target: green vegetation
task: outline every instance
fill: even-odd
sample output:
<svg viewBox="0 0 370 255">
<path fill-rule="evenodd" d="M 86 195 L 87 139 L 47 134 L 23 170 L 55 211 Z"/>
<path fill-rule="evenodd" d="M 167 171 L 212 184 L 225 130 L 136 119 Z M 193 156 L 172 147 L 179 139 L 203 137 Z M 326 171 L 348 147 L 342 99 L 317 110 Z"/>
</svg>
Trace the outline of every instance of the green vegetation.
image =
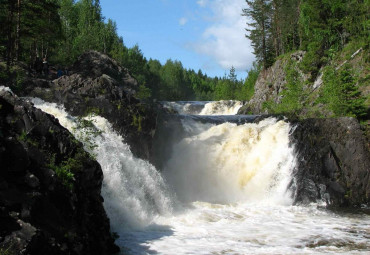
<svg viewBox="0 0 370 255">
<path fill-rule="evenodd" d="M 87 154 L 82 150 L 78 150 L 74 155 L 74 156 L 62 161 L 58 163 L 56 161 L 55 154 L 52 155 L 49 162 L 48 167 L 54 171 L 58 178 L 61 182 L 68 190 L 72 190 L 74 186 L 74 177 L 77 172 L 82 171 L 83 167 L 83 159 Z"/>
<path fill-rule="evenodd" d="M 237 79 L 234 66 L 224 77 L 209 77 L 201 72 L 184 68 L 180 61 L 168 59 L 163 65 L 157 60 L 145 58 L 137 44 L 131 48 L 126 47 L 121 36 L 117 34 L 116 23 L 110 19 L 104 20 L 99 0 L 40 0 L 36 1 L 26 0 L 15 1 L 1 0 L 0 21 L 4 28 L 0 32 L 0 53 L 7 64 L 0 63 L 0 82 L 6 84 L 11 83 L 11 87 L 14 91 L 21 90 L 27 74 L 23 70 L 35 68 L 36 59 L 46 57 L 51 64 L 69 66 L 86 50 L 96 50 L 104 53 L 117 60 L 119 64 L 129 69 L 130 73 L 137 79 L 139 86 L 136 97 L 145 100 L 154 98 L 160 100 L 214 100 L 227 99 L 250 100 L 254 93 L 254 86 L 260 71 L 269 67 L 278 59 L 286 59 L 290 52 L 301 50 L 306 52 L 302 61 L 297 65 L 287 62 L 286 73 L 286 90 L 279 95 L 281 99 L 279 105 L 270 101 L 264 102 L 264 107 L 275 113 L 287 113 L 302 114 L 306 116 L 315 116 L 324 109 L 326 116 L 355 116 L 359 118 L 365 118 L 364 104 L 369 105 L 370 99 L 359 96 L 360 87 L 369 85 L 369 18 L 370 6 L 368 0 L 245 0 L 249 7 L 241 11 L 248 19 L 247 36 L 251 41 L 256 58 L 256 62 L 244 81 Z M 360 63 L 351 63 L 336 70 L 344 61 L 351 62 L 352 54 L 361 48 L 364 53 Z M 312 83 L 320 73 L 324 73 L 322 86 L 316 91 L 312 91 Z M 302 73 L 309 77 L 308 81 L 303 81 Z M 24 63 L 20 69 L 14 63 Z M 89 109 L 88 114 L 96 110 Z M 123 107 L 118 103 L 117 108 Z"/>
<path fill-rule="evenodd" d="M 303 82 L 301 76 L 298 71 L 295 63 L 290 59 L 287 64 L 285 69 L 286 77 L 286 87 L 280 94 L 281 98 L 281 102 L 277 104 L 270 102 L 266 102 L 264 106 L 272 113 L 278 113 L 291 114 L 295 116 L 299 115 L 304 106 L 304 102 L 306 98 L 307 94 L 304 89 Z"/>
<path fill-rule="evenodd" d="M 9 73 L 13 73 L 12 89 L 20 90 L 24 75 L 16 74 L 11 70 L 14 63 L 25 62 L 30 69 L 35 69 L 36 60 L 46 57 L 50 64 L 56 64 L 62 66 L 69 66 L 83 53 L 88 50 L 95 50 L 105 53 L 119 62 L 122 66 L 126 67 L 137 80 L 140 86 L 136 97 L 143 99 L 156 98 L 160 100 L 197 100 L 232 99 L 241 98 L 241 94 L 234 92 L 243 88 L 243 81 L 234 80 L 235 77 L 230 76 L 211 78 L 199 71 L 185 69 L 180 61 L 169 60 L 163 65 L 157 60 L 146 60 L 137 44 L 131 48 L 126 47 L 121 36 L 118 37 L 116 23 L 110 19 L 106 21 L 102 14 L 99 0 L 41 0 L 37 1 L 25 0 L 16 1 L 0 0 L 1 7 L 0 14 L 0 22 L 4 25 L 4 29 L 0 31 L 0 50 L 3 58 L 7 63 L 7 67 L 1 68 L 0 79 L 9 81 Z"/>
<path fill-rule="evenodd" d="M 331 1 L 307 0 L 246 0 L 249 7 L 243 10 L 243 15 L 248 16 L 252 22 L 248 23 L 247 36 L 251 41 L 257 59 L 257 63 L 265 69 L 269 67 L 278 59 L 288 61 L 285 69 L 286 79 L 285 90 L 279 94 L 280 102 L 276 104 L 270 100 L 263 103 L 263 107 L 270 112 L 296 115 L 302 117 L 339 116 L 351 116 L 365 120 L 370 100 L 361 96 L 360 87 L 369 87 L 369 30 L 370 26 L 369 17 L 370 6 L 368 0 L 335 0 Z M 289 58 L 287 52 L 292 52 L 299 49 L 306 52 L 301 62 L 297 65 L 292 63 Z M 323 73 L 323 84 L 317 88 L 313 88 L 313 83 L 318 77 L 319 73 Z M 362 56 L 353 61 L 353 53 L 364 51 Z M 306 75 L 308 79 L 303 79 L 302 73 Z"/>
<path fill-rule="evenodd" d="M 348 64 L 337 70 L 330 66 L 325 69 L 323 80 L 325 85 L 322 90 L 322 94 L 321 101 L 328 105 L 329 109 L 334 113 L 334 116 L 350 116 L 359 118 L 363 118 L 366 114 L 366 108 L 364 104 L 365 98 L 361 96 L 358 86 L 356 86 L 357 80 L 352 71 Z"/>
<path fill-rule="evenodd" d="M 20 135 L 17 136 L 18 141 L 24 142 L 29 144 L 33 146 L 38 146 L 38 142 L 31 138 L 25 130 L 23 130 Z"/>
<path fill-rule="evenodd" d="M 68 190 L 72 190 L 73 188 L 74 174 L 72 171 L 71 164 L 76 163 L 72 160 L 69 160 L 61 162 L 60 164 L 56 164 L 55 161 L 55 153 L 51 158 L 48 167 L 53 170 L 59 179 L 62 183 Z"/>
<path fill-rule="evenodd" d="M 140 114 L 139 116 L 133 115 L 133 119 L 132 124 L 133 126 L 137 127 L 137 131 L 140 132 L 142 131 L 142 117 Z"/>
<path fill-rule="evenodd" d="M 250 100 L 254 94 L 255 86 L 255 84 L 259 75 L 261 69 L 255 62 L 253 66 L 248 72 L 248 75 L 245 81 L 244 80 L 244 84 L 240 89 L 238 95 L 236 95 L 236 99 L 241 100 Z"/>
</svg>

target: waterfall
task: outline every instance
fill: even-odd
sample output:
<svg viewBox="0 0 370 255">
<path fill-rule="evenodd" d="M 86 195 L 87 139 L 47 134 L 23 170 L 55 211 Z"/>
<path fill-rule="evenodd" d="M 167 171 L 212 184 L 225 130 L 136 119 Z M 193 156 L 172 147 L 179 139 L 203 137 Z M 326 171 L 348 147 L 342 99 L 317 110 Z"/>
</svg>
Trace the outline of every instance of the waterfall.
<svg viewBox="0 0 370 255">
<path fill-rule="evenodd" d="M 117 232 L 121 237 L 115 242 L 124 250 L 124 254 L 310 254 L 347 254 L 354 250 L 356 254 L 367 254 L 370 249 L 368 241 L 368 230 L 370 226 L 370 217 L 366 215 L 339 215 L 323 210 L 318 209 L 316 205 L 300 206 L 292 206 L 291 192 L 287 189 L 295 163 L 294 149 L 289 142 L 291 126 L 286 122 L 271 117 L 257 123 L 247 123 L 238 121 L 239 125 L 234 123 L 215 121 L 205 121 L 209 116 L 198 118 L 176 118 L 177 123 L 174 127 L 183 129 L 182 136 L 172 143 L 164 143 L 172 153 L 167 158 L 161 173 L 146 161 L 136 158 L 131 152 L 129 147 L 104 118 L 97 116 L 91 116 L 83 119 L 71 116 L 62 107 L 36 99 L 31 99 L 37 108 L 53 115 L 84 144 L 85 149 L 94 156 L 101 165 L 104 175 L 102 194 L 104 198 L 104 205 L 111 222 L 112 231 Z M 188 102 L 180 102 L 176 105 L 180 108 L 188 103 L 187 109 L 196 109 L 197 115 L 203 111 L 208 103 L 215 109 L 216 102 L 199 102 L 195 108 Z M 223 112 L 235 112 L 235 104 L 220 103 Z M 220 114 L 220 111 L 213 110 L 206 114 Z"/>
<path fill-rule="evenodd" d="M 173 147 L 172 157 L 165 166 L 164 175 L 167 180 L 172 186 L 179 198 L 186 202 L 201 201 L 224 203 L 252 201 L 268 201 L 272 203 L 292 204 L 291 195 L 287 189 L 293 167 L 295 163 L 293 148 L 289 146 L 289 139 L 290 125 L 283 121 L 278 121 L 272 117 L 257 124 L 253 123 L 247 123 L 243 125 L 228 123 L 217 125 L 202 124 L 185 121 L 184 125 L 198 125 L 192 128 L 198 133 L 184 139 Z"/>
<path fill-rule="evenodd" d="M 229 100 L 223 100 L 219 101 L 215 101 L 207 103 L 199 114 L 202 115 L 233 115 L 237 114 L 238 110 L 243 106 L 243 102 L 239 101 Z"/>
<path fill-rule="evenodd" d="M 166 101 L 162 101 L 161 104 L 166 108 L 179 114 L 205 115 L 233 115 L 237 114 L 238 110 L 243 106 L 243 102 L 239 101 L 231 100 L 223 100 L 219 101 L 178 101 L 174 102 Z"/>
<path fill-rule="evenodd" d="M 31 99 L 35 106 L 43 111 L 52 115 L 58 119 L 61 125 L 68 129 L 79 141 L 83 142 L 85 150 L 94 155 L 101 166 L 104 176 L 102 191 L 102 195 L 104 198 L 104 206 L 111 221 L 111 225 L 114 231 L 119 233 L 128 228 L 138 228 L 147 226 L 156 216 L 161 215 L 170 214 L 172 210 L 172 206 L 171 197 L 161 176 L 157 169 L 148 162 L 134 157 L 128 145 L 123 142 L 123 138 L 116 133 L 106 119 L 98 116 L 90 116 L 83 119 L 91 125 L 80 126 L 81 119 L 69 115 L 64 108 L 53 103 L 47 103 L 39 99 Z"/>
</svg>

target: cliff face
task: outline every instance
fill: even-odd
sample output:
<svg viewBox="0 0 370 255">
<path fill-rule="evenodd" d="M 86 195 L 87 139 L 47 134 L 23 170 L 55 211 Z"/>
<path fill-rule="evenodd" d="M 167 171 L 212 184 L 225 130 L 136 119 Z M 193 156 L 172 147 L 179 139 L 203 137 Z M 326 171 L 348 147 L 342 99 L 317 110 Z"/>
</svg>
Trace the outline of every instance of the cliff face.
<svg viewBox="0 0 370 255">
<path fill-rule="evenodd" d="M 53 117 L 35 108 L 4 89 L 0 89 L 0 227 L 0 251 L 6 251 L 11 254 L 111 254 L 118 251 L 110 232 L 109 221 L 104 210 L 100 193 L 103 178 L 102 171 L 98 163 L 89 157 L 82 147 L 67 130 L 60 126 L 58 121 Z"/>
<path fill-rule="evenodd" d="M 267 114 L 268 110 L 263 107 L 264 102 L 269 101 L 276 103 L 280 103 L 281 99 L 281 92 L 285 89 L 287 81 L 286 80 L 286 74 L 285 69 L 289 60 L 293 61 L 297 64 L 301 62 L 304 56 L 305 52 L 299 51 L 289 55 L 288 57 L 278 59 L 271 67 L 266 70 L 262 70 L 257 79 L 255 86 L 255 91 L 253 96 L 250 101 L 246 102 L 248 103 L 240 109 L 239 114 L 260 114 L 262 113 Z M 309 77 L 309 75 L 306 75 L 299 71 L 302 80 L 306 81 Z"/>
<path fill-rule="evenodd" d="M 295 129 L 291 137 L 293 143 L 295 143 L 298 162 L 294 175 L 295 198 L 297 203 L 307 203 L 322 200 L 331 206 L 357 206 L 370 204 L 370 154 L 368 145 L 357 120 L 353 118 L 344 117 L 346 118 L 318 119 L 308 119 L 294 123 Z"/>
</svg>

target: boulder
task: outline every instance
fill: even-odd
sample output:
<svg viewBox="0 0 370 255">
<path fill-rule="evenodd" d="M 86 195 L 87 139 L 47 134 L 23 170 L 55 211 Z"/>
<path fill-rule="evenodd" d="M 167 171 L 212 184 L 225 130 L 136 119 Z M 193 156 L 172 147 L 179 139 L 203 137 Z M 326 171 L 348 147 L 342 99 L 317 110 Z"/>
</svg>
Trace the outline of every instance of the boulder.
<svg viewBox="0 0 370 255">
<path fill-rule="evenodd" d="M 10 92 L 0 88 L 0 236 L 0 250 L 6 250 L 11 254 L 112 254 L 118 251 L 111 236 L 109 222 L 102 203 L 103 199 L 100 194 L 103 175 L 99 164 L 84 151 L 81 143 L 77 142 L 69 132 L 61 126 L 55 118 L 35 108 L 29 103 L 19 98 Z M 63 167 L 73 174 L 73 178 L 66 179 L 59 171 Z M 67 164 L 71 159 L 75 159 L 78 164 Z"/>
</svg>

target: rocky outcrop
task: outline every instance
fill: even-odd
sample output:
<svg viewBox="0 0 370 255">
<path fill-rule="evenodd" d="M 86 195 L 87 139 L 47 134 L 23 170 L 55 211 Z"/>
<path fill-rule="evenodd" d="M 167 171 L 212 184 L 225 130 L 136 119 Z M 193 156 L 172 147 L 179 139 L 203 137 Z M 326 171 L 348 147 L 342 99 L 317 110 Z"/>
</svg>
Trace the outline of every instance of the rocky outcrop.
<svg viewBox="0 0 370 255">
<path fill-rule="evenodd" d="M 151 143 L 155 128 L 156 114 L 152 107 L 142 103 L 134 96 L 138 88 L 137 81 L 129 74 L 128 70 L 120 66 L 116 61 L 101 53 L 94 51 L 90 51 L 80 56 L 76 63 L 74 64 L 70 75 L 66 75 L 49 83 L 49 88 L 35 86 L 31 82 L 24 90 L 24 95 L 38 97 L 50 102 L 56 102 L 63 105 L 70 114 L 81 116 L 94 113 L 106 118 L 112 124 L 114 129 L 122 135 L 135 155 L 146 159 L 150 158 Z"/>
<path fill-rule="evenodd" d="M 295 198 L 297 203 L 302 203 L 315 202 L 319 200 L 324 200 L 330 206 L 352 206 L 369 205 L 370 201 L 370 157 L 369 148 L 357 119 L 345 117 L 346 118 L 326 119 L 308 119 L 294 123 L 295 129 L 291 136 L 292 140 L 296 147 L 298 162 L 294 175 L 294 183 L 291 183 L 295 189 Z"/>
<path fill-rule="evenodd" d="M 239 114 L 255 114 L 268 113 L 266 109 L 264 109 L 263 104 L 264 102 L 269 101 L 276 103 L 280 103 L 281 99 L 280 93 L 285 89 L 286 82 L 286 74 L 285 69 L 289 60 L 293 61 L 295 63 L 300 63 L 302 60 L 305 52 L 301 51 L 297 51 L 297 52 L 290 54 L 288 58 L 281 58 L 277 59 L 275 63 L 271 67 L 266 70 L 262 70 L 256 82 L 255 87 L 255 91 L 253 96 L 250 101 L 239 110 Z M 301 76 L 302 80 L 306 80 L 310 77 L 304 74 L 298 70 Z"/>
<path fill-rule="evenodd" d="M 100 194 L 103 176 L 102 171 L 98 163 L 89 156 L 83 149 L 82 144 L 75 140 L 67 130 L 60 126 L 58 121 L 53 117 L 35 108 L 30 104 L 21 100 L 8 91 L 0 88 L 0 254 L 7 254 L 100 254 L 112 254 L 118 251 L 110 232 L 109 222 L 102 204 L 103 200 Z"/>
</svg>

